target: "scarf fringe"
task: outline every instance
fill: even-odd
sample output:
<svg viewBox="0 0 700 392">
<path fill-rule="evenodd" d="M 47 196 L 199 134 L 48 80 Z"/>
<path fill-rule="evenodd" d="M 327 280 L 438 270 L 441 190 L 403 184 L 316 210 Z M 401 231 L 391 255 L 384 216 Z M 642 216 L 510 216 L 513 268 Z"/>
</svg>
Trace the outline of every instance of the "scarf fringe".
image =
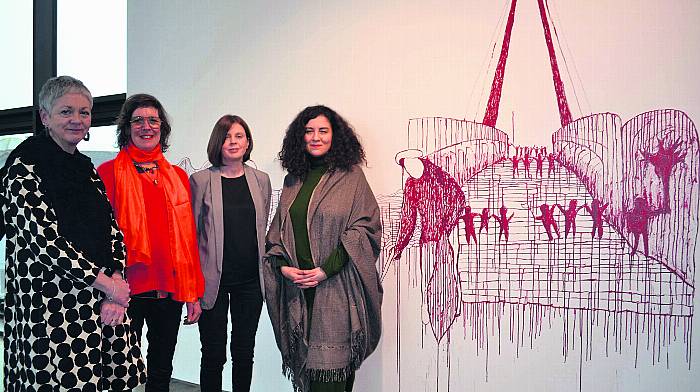
<svg viewBox="0 0 700 392">
<path fill-rule="evenodd" d="M 351 334 L 351 345 L 350 360 L 347 366 L 343 368 L 329 369 L 306 369 L 304 372 L 307 379 L 311 381 L 330 382 L 339 382 L 347 380 L 350 375 L 357 370 L 364 359 L 364 351 L 366 333 L 361 329 Z M 287 361 L 283 365 L 283 374 L 293 381 L 293 386 L 296 392 L 301 392 L 302 387 L 294 382 L 294 372 Z"/>
<path fill-rule="evenodd" d="M 358 369 L 365 358 L 366 346 L 366 335 L 364 330 L 359 330 L 351 333 L 351 345 L 350 362 L 349 366 L 354 371 Z"/>
<path fill-rule="evenodd" d="M 287 356 L 283 357 L 282 366 L 282 374 L 292 382 L 294 392 L 304 392 L 298 376 L 293 369 L 302 369 L 301 359 L 298 357 L 299 345 L 303 343 L 304 335 L 301 323 L 298 323 L 294 328 L 290 328 L 289 324 L 285 323 L 291 332 L 289 336 L 289 352 Z"/>
<path fill-rule="evenodd" d="M 302 387 L 302 386 L 297 383 L 296 380 L 295 374 L 292 368 L 287 364 L 283 361 L 282 368 L 282 374 L 292 382 L 293 392 L 303 392 Z"/>
<path fill-rule="evenodd" d="M 284 358 L 282 362 L 282 374 L 292 382 L 293 392 L 305 392 L 303 384 L 308 384 L 311 380 L 323 382 L 338 382 L 347 380 L 350 375 L 357 370 L 364 359 L 366 333 L 362 330 L 351 333 L 351 345 L 350 360 L 347 366 L 343 368 L 331 369 L 301 369 L 301 366 L 293 366 L 298 365 L 294 359 L 300 360 L 296 356 L 298 345 L 303 338 L 301 324 L 298 324 L 292 331 L 290 335 L 290 355 Z M 299 369 L 303 375 L 303 380 L 299 378 L 293 369 Z"/>
<path fill-rule="evenodd" d="M 348 367 L 337 369 L 312 369 L 308 370 L 310 380 L 324 382 L 336 382 L 345 381 L 352 372 L 350 364 Z"/>
</svg>

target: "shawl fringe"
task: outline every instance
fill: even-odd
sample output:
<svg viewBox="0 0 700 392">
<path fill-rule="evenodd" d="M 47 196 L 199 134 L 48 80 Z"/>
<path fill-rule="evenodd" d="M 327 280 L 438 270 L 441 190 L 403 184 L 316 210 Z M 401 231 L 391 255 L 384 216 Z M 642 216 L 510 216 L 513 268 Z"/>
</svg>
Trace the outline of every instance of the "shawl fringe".
<svg viewBox="0 0 700 392">
<path fill-rule="evenodd" d="M 294 388 L 294 392 L 303 392 L 303 384 L 308 384 L 308 382 L 300 382 L 299 376 L 302 374 L 295 374 L 294 369 L 302 369 L 305 365 L 299 355 L 299 348 L 300 344 L 304 344 L 304 332 L 302 324 L 298 323 L 294 328 L 290 328 L 289 323 L 284 323 L 290 331 L 289 338 L 289 351 L 288 355 L 284 356 L 282 362 L 282 374 L 291 381 Z"/>
<path fill-rule="evenodd" d="M 299 383 L 298 378 L 293 369 L 300 367 L 292 365 L 292 359 L 297 350 L 296 349 L 298 342 L 303 337 L 300 323 L 293 331 L 291 335 L 293 344 L 290 349 L 290 357 L 283 359 L 282 370 L 282 374 L 292 382 L 294 392 L 305 392 L 303 384 L 308 384 L 310 388 L 310 381 L 331 382 L 339 382 L 347 380 L 360 366 L 363 358 L 364 347 L 365 335 L 364 331 L 357 331 L 352 334 L 351 341 L 351 356 L 349 364 L 345 368 L 329 369 L 306 369 L 304 372 L 305 379 L 303 383 Z"/>
<path fill-rule="evenodd" d="M 312 369 L 308 371 L 310 379 L 314 381 L 327 382 L 336 382 L 345 381 L 352 372 L 349 365 L 348 367 L 339 369 Z"/>
<path fill-rule="evenodd" d="M 350 362 L 349 367 L 352 367 L 352 371 L 357 370 L 360 366 L 362 362 L 365 357 L 365 349 L 366 335 L 364 330 L 360 330 L 352 333 L 351 336 L 351 351 Z"/>
<path fill-rule="evenodd" d="M 287 364 L 283 361 L 282 370 L 282 374 L 286 377 L 292 382 L 293 392 L 304 392 L 301 385 L 297 383 L 295 375 L 293 369 Z"/>
</svg>

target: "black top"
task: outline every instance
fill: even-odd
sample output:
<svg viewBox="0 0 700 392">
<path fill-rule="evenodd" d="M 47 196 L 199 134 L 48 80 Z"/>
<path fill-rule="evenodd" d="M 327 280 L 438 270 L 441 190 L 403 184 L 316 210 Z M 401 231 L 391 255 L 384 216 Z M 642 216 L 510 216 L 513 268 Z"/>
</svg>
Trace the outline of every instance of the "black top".
<svg viewBox="0 0 700 392">
<path fill-rule="evenodd" d="M 224 237 L 223 260 L 221 286 L 259 280 L 258 269 L 258 252 L 255 208 L 245 175 L 235 178 L 221 177 L 222 185 L 223 216 L 224 224 Z"/>
<path fill-rule="evenodd" d="M 59 234 L 67 240 L 90 261 L 98 266 L 113 270 L 122 267 L 114 261 L 112 250 L 112 209 L 106 196 L 104 186 L 96 172 L 90 158 L 76 150 L 73 154 L 67 153 L 49 136 L 42 135 L 31 137 L 24 141 L 11 153 L 6 162 L 3 172 L 18 155 L 25 163 L 33 165 L 36 175 L 40 178 L 39 189 L 44 193 L 56 217 L 48 216 L 44 217 L 50 220 L 55 219 L 58 225 Z M 41 219 L 46 212 L 38 208 L 35 212 Z"/>
</svg>

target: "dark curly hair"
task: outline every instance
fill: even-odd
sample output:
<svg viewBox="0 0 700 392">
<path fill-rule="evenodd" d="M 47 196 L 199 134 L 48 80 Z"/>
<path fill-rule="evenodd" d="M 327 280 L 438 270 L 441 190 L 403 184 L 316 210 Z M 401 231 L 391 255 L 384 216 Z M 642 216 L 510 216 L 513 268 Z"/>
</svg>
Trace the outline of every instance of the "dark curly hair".
<svg viewBox="0 0 700 392">
<path fill-rule="evenodd" d="M 348 122 L 334 110 L 322 105 L 308 107 L 301 111 L 291 123 L 286 132 L 281 150 L 278 155 L 283 168 L 296 177 L 305 178 L 310 168 L 310 157 L 306 149 L 304 138 L 306 124 L 311 120 L 322 115 L 328 119 L 331 125 L 332 135 L 331 147 L 324 157 L 325 162 L 329 165 L 329 171 L 340 170 L 347 171 L 354 165 L 366 162 L 365 153 L 354 131 Z"/>
<path fill-rule="evenodd" d="M 147 94 L 134 94 L 126 99 L 121 109 L 116 121 L 117 129 L 116 133 L 118 146 L 121 149 L 125 148 L 130 142 L 131 122 L 130 124 L 131 117 L 134 111 L 139 108 L 152 107 L 158 110 L 159 118 L 161 119 L 160 134 L 160 145 L 163 152 L 167 151 L 169 144 L 169 137 L 171 132 L 171 128 L 168 116 L 162 104 L 154 96 Z"/>
</svg>

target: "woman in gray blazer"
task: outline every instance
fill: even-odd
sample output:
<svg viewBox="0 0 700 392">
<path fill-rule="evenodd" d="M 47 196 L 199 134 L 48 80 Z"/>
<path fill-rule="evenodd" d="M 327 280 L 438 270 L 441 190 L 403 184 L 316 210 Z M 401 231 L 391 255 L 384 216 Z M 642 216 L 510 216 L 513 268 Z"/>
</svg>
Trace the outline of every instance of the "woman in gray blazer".
<svg viewBox="0 0 700 392">
<path fill-rule="evenodd" d="M 192 202 L 197 229 L 201 265 L 205 283 L 205 290 L 201 303 L 203 312 L 199 320 L 200 339 L 202 346 L 200 381 L 202 391 L 221 391 L 223 367 L 226 361 L 227 325 L 230 311 L 232 325 L 230 346 L 232 361 L 232 385 L 234 391 L 249 391 L 251 381 L 255 338 L 263 301 L 260 261 L 264 254 L 265 236 L 271 198 L 271 186 L 268 174 L 244 164 L 249 159 L 253 144 L 250 129 L 243 119 L 234 115 L 224 115 L 215 124 L 207 147 L 208 159 L 213 166 L 195 173 L 190 178 Z"/>
</svg>

